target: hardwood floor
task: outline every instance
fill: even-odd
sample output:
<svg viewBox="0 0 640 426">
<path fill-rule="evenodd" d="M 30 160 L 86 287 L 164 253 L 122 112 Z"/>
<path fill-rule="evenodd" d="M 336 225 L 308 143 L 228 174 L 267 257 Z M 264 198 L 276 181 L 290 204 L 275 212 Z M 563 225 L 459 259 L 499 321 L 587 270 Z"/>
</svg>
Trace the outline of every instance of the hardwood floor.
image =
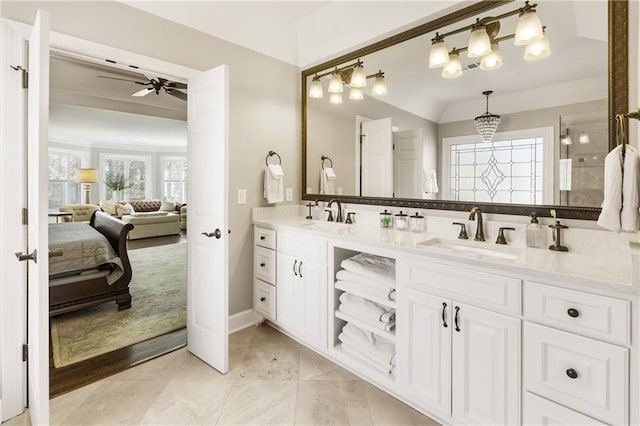
<svg viewBox="0 0 640 426">
<path fill-rule="evenodd" d="M 107 377 L 149 360 L 186 346 L 186 329 L 182 329 L 102 355 L 66 367 L 54 368 L 50 338 L 49 358 L 50 399 Z M 127 249 L 132 250 L 163 245 L 182 243 L 186 243 L 186 231 L 181 231 L 180 235 L 165 236 L 127 241 Z"/>
</svg>

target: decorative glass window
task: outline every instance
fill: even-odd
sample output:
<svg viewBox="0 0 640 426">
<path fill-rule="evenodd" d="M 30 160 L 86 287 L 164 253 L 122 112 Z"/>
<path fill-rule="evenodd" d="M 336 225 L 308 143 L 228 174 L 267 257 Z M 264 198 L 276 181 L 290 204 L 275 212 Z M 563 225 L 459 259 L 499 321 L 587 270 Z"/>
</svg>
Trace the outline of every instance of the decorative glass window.
<svg viewBox="0 0 640 426">
<path fill-rule="evenodd" d="M 552 153 L 548 144 L 553 142 L 553 128 L 543 128 L 496 134 L 493 141 L 488 143 L 480 142 L 478 137 L 445 138 L 443 142 L 446 152 L 442 157 L 448 157 L 448 164 L 442 164 L 447 170 L 443 173 L 444 187 L 450 200 L 476 202 L 489 202 L 515 204 L 544 204 L 551 203 L 553 178 Z M 476 138 L 478 142 L 468 142 Z"/>
<path fill-rule="evenodd" d="M 80 183 L 75 182 L 75 171 L 80 168 L 87 167 L 88 163 L 88 152 L 51 148 L 48 151 L 48 206 L 49 210 L 55 210 L 65 205 L 82 203 L 82 199 L 83 195 Z"/>
<path fill-rule="evenodd" d="M 136 156 L 109 154 L 100 154 L 100 174 L 103 185 L 101 185 L 101 199 L 134 200 L 146 199 L 151 198 L 152 185 L 151 178 L 152 169 L 151 166 L 151 157 L 147 156 Z M 119 191 L 113 188 L 109 188 L 106 183 L 108 181 L 117 181 L 122 180 L 124 184 L 124 189 Z"/>
<path fill-rule="evenodd" d="M 186 157 L 163 157 L 162 160 L 163 186 L 163 197 L 184 203 L 187 203 L 187 162 Z"/>
</svg>

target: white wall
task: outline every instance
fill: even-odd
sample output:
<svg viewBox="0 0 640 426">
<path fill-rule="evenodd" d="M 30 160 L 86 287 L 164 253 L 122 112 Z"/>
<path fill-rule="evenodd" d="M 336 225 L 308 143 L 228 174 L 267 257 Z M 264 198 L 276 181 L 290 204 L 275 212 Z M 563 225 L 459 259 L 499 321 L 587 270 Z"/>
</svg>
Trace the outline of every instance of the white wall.
<svg viewBox="0 0 640 426">
<path fill-rule="evenodd" d="M 22 22 L 32 22 L 38 7 L 47 10 L 51 16 L 51 29 L 55 31 L 200 70 L 206 70 L 222 64 L 230 65 L 230 185 L 229 222 L 230 230 L 230 315 L 252 308 L 252 230 L 250 222 L 250 207 L 266 205 L 262 195 L 262 174 L 265 156 L 269 150 L 275 150 L 281 155 L 285 174 L 285 186 L 293 188 L 294 200 L 300 200 L 300 191 L 299 70 L 295 67 L 247 49 L 146 13 L 114 1 L 100 2 L 83 1 L 71 2 L 29 2 L 3 1 L 2 16 Z M 235 193 L 240 188 L 247 189 L 247 205 L 238 206 L 235 202 Z"/>
</svg>

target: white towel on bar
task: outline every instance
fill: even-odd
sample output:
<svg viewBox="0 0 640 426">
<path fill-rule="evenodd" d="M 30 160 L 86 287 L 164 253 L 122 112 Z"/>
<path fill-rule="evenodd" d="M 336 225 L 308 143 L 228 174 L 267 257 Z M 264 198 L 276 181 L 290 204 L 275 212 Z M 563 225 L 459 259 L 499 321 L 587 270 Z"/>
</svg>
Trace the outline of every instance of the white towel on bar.
<svg viewBox="0 0 640 426">
<path fill-rule="evenodd" d="M 393 301 L 395 300 L 395 290 L 393 289 L 377 287 L 353 281 L 343 280 L 337 280 L 335 283 L 335 287 L 340 290 L 354 293 L 358 293 L 364 296 L 364 297 L 377 298 L 384 300 Z"/>
<path fill-rule="evenodd" d="M 350 258 L 346 259 L 341 262 L 341 267 L 350 271 L 374 280 L 381 282 L 390 287 L 395 288 L 395 260 L 388 258 L 365 253 L 361 253 Z"/>
<path fill-rule="evenodd" d="M 352 312 L 356 318 L 368 323 L 373 323 L 377 322 L 388 323 L 395 321 L 395 309 L 384 307 L 369 300 L 348 292 L 345 292 L 340 295 L 339 299 L 341 303 L 340 308 L 344 306 L 347 311 Z"/>
<path fill-rule="evenodd" d="M 331 195 L 335 194 L 335 180 L 336 176 L 332 168 L 323 168 L 320 173 L 320 194 L 327 194 Z"/>
<path fill-rule="evenodd" d="M 347 281 L 364 285 L 381 290 L 386 291 L 394 289 L 386 283 L 353 272 L 345 269 L 340 269 L 336 274 L 336 278 L 339 280 Z"/>
<path fill-rule="evenodd" d="M 634 232 L 640 230 L 640 216 L 639 212 L 640 200 L 640 158 L 636 149 L 629 145 L 626 146 L 626 152 L 623 166 L 622 161 L 622 145 L 613 149 L 605 158 L 604 185 L 604 197 L 601 214 L 598 219 L 598 225 L 615 232 Z"/>
<path fill-rule="evenodd" d="M 430 194 L 435 194 L 439 192 L 437 181 L 437 174 L 435 169 L 423 169 L 423 192 Z"/>
<path fill-rule="evenodd" d="M 265 167 L 264 176 L 264 196 L 269 204 L 271 204 L 284 201 L 284 174 L 281 165 L 270 165 Z"/>
</svg>

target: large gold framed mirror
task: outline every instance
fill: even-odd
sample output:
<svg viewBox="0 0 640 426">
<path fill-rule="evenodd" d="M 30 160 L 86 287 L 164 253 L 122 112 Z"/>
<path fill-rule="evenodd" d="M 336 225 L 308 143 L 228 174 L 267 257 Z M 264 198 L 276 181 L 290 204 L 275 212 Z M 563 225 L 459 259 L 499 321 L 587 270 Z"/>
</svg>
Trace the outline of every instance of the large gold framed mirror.
<svg viewBox="0 0 640 426">
<path fill-rule="evenodd" d="M 464 211 L 478 205 L 485 212 L 526 215 L 534 211 L 544 217 L 554 208 L 559 217 L 595 220 L 602 200 L 604 157 L 615 144 L 615 113 L 628 111 L 628 1 L 592 1 L 541 0 L 530 4 L 523 1 L 480 1 L 413 28 L 301 72 L 302 118 L 302 200 L 327 200 L 335 198 L 347 203 Z M 552 53 L 542 60 L 531 60 L 531 45 L 514 45 L 513 36 L 523 13 L 533 7 L 542 24 Z M 501 66 L 492 71 L 486 57 L 468 57 L 467 44 L 472 28 L 484 23 L 492 43 L 499 46 Z M 442 40 L 451 60 L 457 53 L 462 70 L 456 78 L 443 78 L 446 67 L 430 67 L 430 50 Z M 489 140 L 483 139 L 474 118 L 486 114 L 501 116 L 497 128 Z M 338 81 L 342 83 L 340 98 L 329 90 Z"/>
</svg>

